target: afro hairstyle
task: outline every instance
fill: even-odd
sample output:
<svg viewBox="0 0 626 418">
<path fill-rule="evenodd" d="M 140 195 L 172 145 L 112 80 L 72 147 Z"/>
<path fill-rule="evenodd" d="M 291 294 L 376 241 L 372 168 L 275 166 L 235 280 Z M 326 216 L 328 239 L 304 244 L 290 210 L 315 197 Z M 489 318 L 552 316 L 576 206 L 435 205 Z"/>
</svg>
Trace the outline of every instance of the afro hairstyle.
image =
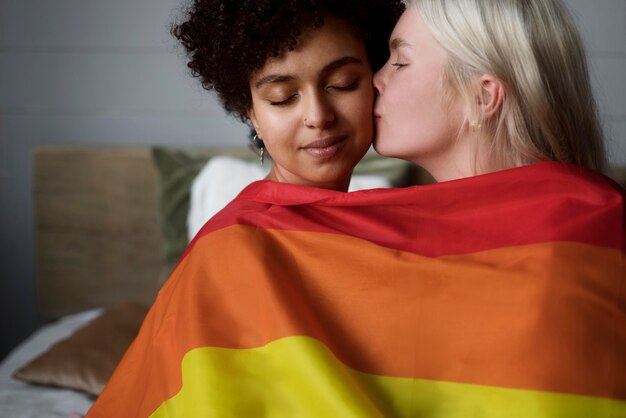
<svg viewBox="0 0 626 418">
<path fill-rule="evenodd" d="M 268 58 L 277 57 L 296 48 L 301 34 L 306 30 L 323 26 L 325 16 L 331 15 L 344 21 L 355 30 L 355 34 L 364 41 L 370 64 L 374 70 L 381 68 L 388 56 L 388 40 L 394 26 L 405 6 L 400 0 L 194 0 L 185 13 L 185 20 L 172 26 L 172 34 L 182 43 L 189 57 L 188 66 L 194 76 L 199 78 L 204 88 L 216 92 L 225 110 L 245 122 L 252 102 L 249 81 L 254 72 L 262 68 Z"/>
</svg>

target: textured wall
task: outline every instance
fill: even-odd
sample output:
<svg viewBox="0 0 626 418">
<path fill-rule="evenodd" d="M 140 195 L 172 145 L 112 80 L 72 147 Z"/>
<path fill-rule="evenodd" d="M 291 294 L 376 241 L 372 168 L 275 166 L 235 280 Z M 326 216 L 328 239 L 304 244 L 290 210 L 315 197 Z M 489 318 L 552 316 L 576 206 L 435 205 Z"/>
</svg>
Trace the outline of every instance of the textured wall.
<svg viewBox="0 0 626 418">
<path fill-rule="evenodd" d="M 169 24 L 179 13 L 179 0 L 57 0 L 0 0 L 0 357 L 14 344 L 28 335 L 38 323 L 35 307 L 35 288 L 31 154 L 34 147 L 44 144 L 86 144 L 136 145 L 155 144 L 188 145 L 245 145 L 247 130 L 234 118 L 226 116 L 213 99 L 188 73 L 182 53 L 169 33 Z"/>
<path fill-rule="evenodd" d="M 626 166 L 626 0 L 565 0 L 574 14 L 585 41 L 591 65 L 592 75 L 596 96 L 604 125 L 610 161 Z"/>
<path fill-rule="evenodd" d="M 182 145 L 244 145 L 246 129 L 233 118 L 226 117 L 210 95 L 202 91 L 197 81 L 189 76 L 181 53 L 168 33 L 168 27 L 180 8 L 179 0 L 0 0 L 0 358 L 11 347 L 30 333 L 39 323 L 35 309 L 35 280 L 33 249 L 33 205 L 31 193 L 31 153 L 35 146 L 45 144 L 87 144 L 136 145 L 157 144 Z M 626 165 L 626 0 L 567 0 L 578 20 L 589 49 L 595 84 L 613 161 Z"/>
</svg>

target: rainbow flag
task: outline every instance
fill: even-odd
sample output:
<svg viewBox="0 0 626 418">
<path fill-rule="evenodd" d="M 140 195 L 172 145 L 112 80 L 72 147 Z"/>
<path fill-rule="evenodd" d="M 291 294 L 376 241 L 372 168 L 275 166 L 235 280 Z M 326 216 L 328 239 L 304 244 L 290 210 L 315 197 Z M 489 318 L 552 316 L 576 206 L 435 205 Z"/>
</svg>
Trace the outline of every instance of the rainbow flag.
<svg viewBox="0 0 626 418">
<path fill-rule="evenodd" d="M 577 167 L 555 163 L 539 164 L 429 186 L 344 193 L 265 181 L 253 183 L 205 226 L 192 243 L 157 298 L 138 335 L 87 417 L 300 417 L 304 418 L 393 417 L 461 418 L 480 417 L 626 418 L 626 295 L 624 190 L 605 177 Z"/>
</svg>

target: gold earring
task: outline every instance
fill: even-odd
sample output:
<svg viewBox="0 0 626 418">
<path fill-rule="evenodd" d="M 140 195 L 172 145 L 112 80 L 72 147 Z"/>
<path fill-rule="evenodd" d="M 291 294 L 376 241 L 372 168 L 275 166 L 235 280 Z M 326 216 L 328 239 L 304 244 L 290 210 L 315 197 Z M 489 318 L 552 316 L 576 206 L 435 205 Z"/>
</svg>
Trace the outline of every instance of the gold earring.
<svg viewBox="0 0 626 418">
<path fill-rule="evenodd" d="M 260 162 L 262 168 L 264 164 L 264 158 L 265 148 L 263 145 L 260 150 Z"/>
<path fill-rule="evenodd" d="M 255 135 L 250 140 L 250 144 L 251 148 L 258 152 L 259 157 L 261 165 L 262 167 L 264 163 L 265 146 L 263 141 L 255 132 Z"/>
</svg>

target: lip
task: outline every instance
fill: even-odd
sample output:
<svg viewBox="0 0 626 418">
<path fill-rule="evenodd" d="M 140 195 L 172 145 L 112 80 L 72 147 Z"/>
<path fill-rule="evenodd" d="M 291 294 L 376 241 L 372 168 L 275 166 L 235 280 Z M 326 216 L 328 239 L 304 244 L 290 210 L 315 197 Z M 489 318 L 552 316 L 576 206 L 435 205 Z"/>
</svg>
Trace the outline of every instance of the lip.
<svg viewBox="0 0 626 418">
<path fill-rule="evenodd" d="M 302 149 L 308 153 L 308 154 L 318 158 L 331 158 L 337 153 L 348 137 L 345 135 L 341 136 L 331 136 L 318 139 L 313 141 L 302 147 Z"/>
</svg>

